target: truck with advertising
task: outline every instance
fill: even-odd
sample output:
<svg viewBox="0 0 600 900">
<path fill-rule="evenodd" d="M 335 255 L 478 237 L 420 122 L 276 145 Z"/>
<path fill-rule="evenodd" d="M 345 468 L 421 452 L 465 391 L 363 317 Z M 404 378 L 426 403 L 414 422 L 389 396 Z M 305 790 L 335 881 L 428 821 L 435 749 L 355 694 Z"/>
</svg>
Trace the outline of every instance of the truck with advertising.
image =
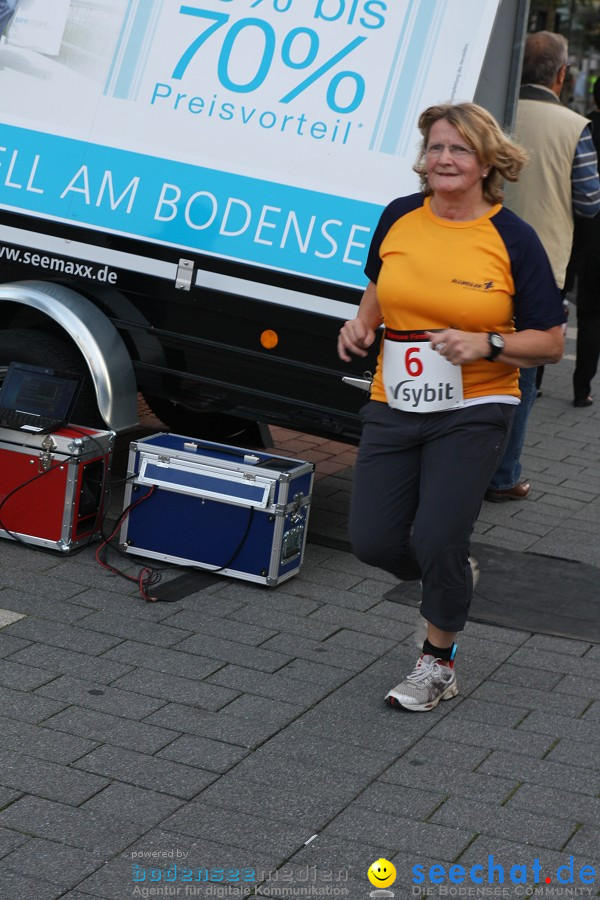
<svg viewBox="0 0 600 900">
<path fill-rule="evenodd" d="M 346 365 L 336 357 L 336 337 L 342 322 L 354 315 L 366 282 L 362 267 L 381 209 L 394 197 L 416 191 L 417 114 L 433 102 L 476 99 L 509 126 L 513 113 L 527 9 L 525 0 L 17 0 L 0 37 L 0 374 L 12 360 L 80 372 L 86 379 L 73 420 L 123 431 L 137 423 L 140 393 L 171 431 L 211 438 L 210 423 L 261 422 L 353 442 L 359 433 L 357 412 L 366 395 L 343 382 L 344 375 L 360 381 L 373 366 L 375 356 Z"/>
</svg>

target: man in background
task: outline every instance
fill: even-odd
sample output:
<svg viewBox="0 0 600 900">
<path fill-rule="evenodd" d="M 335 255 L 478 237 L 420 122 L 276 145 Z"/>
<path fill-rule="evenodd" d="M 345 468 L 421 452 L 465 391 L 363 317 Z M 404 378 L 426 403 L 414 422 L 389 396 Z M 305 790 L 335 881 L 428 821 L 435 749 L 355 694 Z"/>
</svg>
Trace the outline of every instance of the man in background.
<svg viewBox="0 0 600 900">
<path fill-rule="evenodd" d="M 597 159 L 588 120 L 561 104 L 559 98 L 568 68 L 568 47 L 566 39 L 561 35 L 543 31 L 527 35 L 515 128 L 515 139 L 529 151 L 531 160 L 517 183 L 507 185 L 504 204 L 535 228 L 548 255 L 557 285 L 564 295 L 565 278 L 573 241 L 574 215 L 591 218 L 600 211 L 600 184 Z M 517 409 L 510 439 L 502 461 L 489 486 L 485 499 L 495 502 L 525 499 L 532 491 L 529 482 L 521 480 L 520 458 L 525 438 L 528 418 L 536 395 L 536 368 L 520 370 L 521 403 Z"/>
<path fill-rule="evenodd" d="M 573 376 L 573 406 L 578 407 L 587 407 L 592 405 L 591 384 L 597 372 L 600 355 L 600 214 L 592 219 L 579 219 L 576 223 L 575 239 L 576 249 L 574 268 L 577 280 L 576 306 L 577 310 L 577 332 L 576 361 Z M 592 129 L 592 135 L 597 154 L 600 154 L 600 77 L 594 82 L 593 93 L 595 109 L 588 113 Z"/>
</svg>

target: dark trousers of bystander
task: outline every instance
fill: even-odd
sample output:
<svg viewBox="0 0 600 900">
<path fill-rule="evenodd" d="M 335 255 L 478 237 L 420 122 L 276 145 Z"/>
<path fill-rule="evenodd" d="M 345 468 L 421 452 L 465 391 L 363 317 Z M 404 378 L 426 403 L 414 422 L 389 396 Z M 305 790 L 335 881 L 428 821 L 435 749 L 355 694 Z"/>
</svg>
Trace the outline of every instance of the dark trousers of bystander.
<svg viewBox="0 0 600 900">
<path fill-rule="evenodd" d="M 577 285 L 575 300 L 577 308 L 577 330 L 576 361 L 573 378 L 574 402 L 585 401 L 591 393 L 591 383 L 597 372 L 600 355 L 600 215 L 592 219 L 577 221 L 576 239 L 579 243 L 576 267 Z"/>
<path fill-rule="evenodd" d="M 516 486 L 520 482 L 522 472 L 521 455 L 525 441 L 529 416 L 536 397 L 536 378 L 537 368 L 524 368 L 520 370 L 519 383 L 519 388 L 521 392 L 521 401 L 516 410 L 510 437 L 508 441 L 501 461 L 490 482 L 489 489 L 493 491 L 506 491 Z"/>
<path fill-rule="evenodd" d="M 585 401 L 590 397 L 592 381 L 597 373 L 600 356 L 600 309 L 592 311 L 580 309 L 578 304 L 577 318 L 576 364 L 573 377 L 574 401 L 578 402 Z"/>
</svg>

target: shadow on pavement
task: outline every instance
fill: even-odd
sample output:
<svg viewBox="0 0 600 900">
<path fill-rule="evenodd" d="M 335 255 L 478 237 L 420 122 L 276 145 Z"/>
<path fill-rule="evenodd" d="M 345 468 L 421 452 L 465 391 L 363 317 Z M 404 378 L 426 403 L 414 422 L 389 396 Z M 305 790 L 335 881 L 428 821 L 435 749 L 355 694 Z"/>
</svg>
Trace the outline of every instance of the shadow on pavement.
<svg viewBox="0 0 600 900">
<path fill-rule="evenodd" d="M 587 564 L 473 543 L 473 554 L 479 563 L 481 575 L 470 612 L 470 619 L 474 621 L 551 635 L 600 643 L 600 614 L 598 606 L 598 568 Z M 420 589 L 413 583 L 402 583 L 385 593 L 385 600 L 416 606 L 420 598 Z"/>
</svg>

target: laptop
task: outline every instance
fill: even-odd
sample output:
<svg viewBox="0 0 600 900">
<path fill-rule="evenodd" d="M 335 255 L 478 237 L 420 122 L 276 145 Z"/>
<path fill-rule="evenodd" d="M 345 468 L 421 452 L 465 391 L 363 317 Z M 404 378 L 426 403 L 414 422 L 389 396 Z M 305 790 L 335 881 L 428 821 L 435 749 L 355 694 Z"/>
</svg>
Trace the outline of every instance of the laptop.
<svg viewBox="0 0 600 900">
<path fill-rule="evenodd" d="M 75 373 L 64 373 L 51 368 L 40 367 L 11 361 L 0 389 L 0 427 L 28 433 L 48 433 L 59 429 L 68 423 L 83 381 L 83 377 Z"/>
</svg>

